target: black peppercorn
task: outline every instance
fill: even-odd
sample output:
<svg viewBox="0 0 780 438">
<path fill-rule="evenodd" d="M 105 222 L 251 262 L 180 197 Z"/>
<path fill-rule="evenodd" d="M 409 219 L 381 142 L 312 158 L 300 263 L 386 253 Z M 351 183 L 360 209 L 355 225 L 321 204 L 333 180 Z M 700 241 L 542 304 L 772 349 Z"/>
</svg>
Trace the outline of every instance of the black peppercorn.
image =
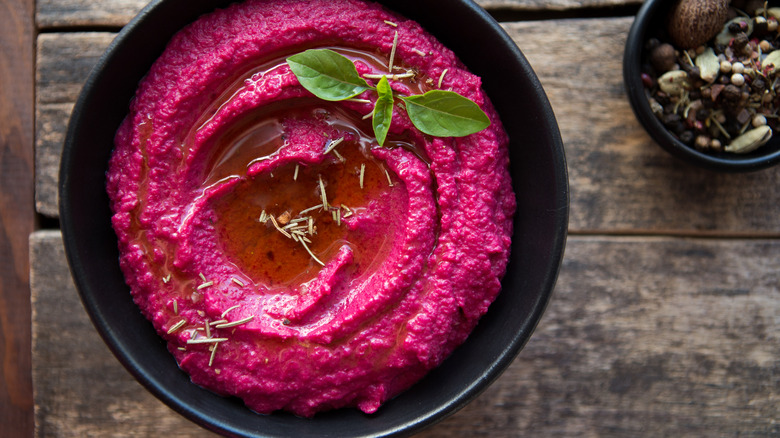
<svg viewBox="0 0 780 438">
<path fill-rule="evenodd" d="M 743 23 L 741 22 L 732 22 L 728 24 L 728 29 L 730 33 L 735 34 L 742 32 L 743 28 Z"/>
<path fill-rule="evenodd" d="M 694 140 L 694 135 L 692 131 L 685 131 L 679 134 L 679 140 L 688 145 L 691 145 Z"/>
</svg>

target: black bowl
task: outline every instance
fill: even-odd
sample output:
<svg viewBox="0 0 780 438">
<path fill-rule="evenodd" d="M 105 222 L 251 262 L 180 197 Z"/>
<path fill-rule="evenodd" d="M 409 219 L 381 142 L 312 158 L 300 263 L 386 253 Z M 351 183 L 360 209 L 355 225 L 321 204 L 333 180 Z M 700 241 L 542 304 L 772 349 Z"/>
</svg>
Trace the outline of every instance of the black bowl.
<svg viewBox="0 0 780 438">
<path fill-rule="evenodd" d="M 736 154 L 724 152 L 716 153 L 705 153 L 685 144 L 670 132 L 652 112 L 641 78 L 642 65 L 647 62 L 646 44 L 649 38 L 655 37 L 663 41 L 670 41 L 666 34 L 666 17 L 677 0 L 646 0 L 636 16 L 627 38 L 623 63 L 623 76 L 630 103 L 638 119 L 649 134 L 660 146 L 673 155 L 682 159 L 689 163 L 717 171 L 736 172 L 760 170 L 780 163 L 780 135 L 775 134 L 769 143 L 748 154 Z"/>
<path fill-rule="evenodd" d="M 139 82 L 174 33 L 203 14 L 230 1 L 198 0 L 155 0 L 126 26 L 104 54 L 89 78 L 75 106 L 66 137 L 60 175 L 60 216 L 66 251 L 78 291 L 95 326 L 116 357 L 149 391 L 182 415 L 211 430 L 231 436 L 386 436 L 410 434 L 451 414 L 475 397 L 503 372 L 530 337 L 550 298 L 561 262 L 567 234 L 568 208 L 568 186 L 564 152 L 554 115 L 537 78 L 516 45 L 486 12 L 471 1 L 426 1 L 412 0 L 383 1 L 389 8 L 419 22 L 459 55 L 469 68 L 484 79 L 484 87 L 497 108 L 511 138 L 511 170 L 518 203 L 510 261 L 501 294 L 469 338 L 444 363 L 404 393 L 387 402 L 377 413 L 368 416 L 355 409 L 342 409 L 318 414 L 310 420 L 283 413 L 260 415 L 248 410 L 239 399 L 220 397 L 191 383 L 132 300 L 118 265 L 117 239 L 111 227 L 109 202 L 105 189 L 105 176 L 116 130 L 128 111 L 128 104 Z"/>
</svg>

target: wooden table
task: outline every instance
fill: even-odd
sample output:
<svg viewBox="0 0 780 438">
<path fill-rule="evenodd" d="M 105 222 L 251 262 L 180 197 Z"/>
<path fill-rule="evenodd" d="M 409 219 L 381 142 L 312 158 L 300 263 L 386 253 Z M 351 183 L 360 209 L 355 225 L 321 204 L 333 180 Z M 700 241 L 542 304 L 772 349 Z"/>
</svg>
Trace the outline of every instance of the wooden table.
<svg viewBox="0 0 780 438">
<path fill-rule="evenodd" d="M 637 123 L 627 101 L 621 74 L 622 47 L 640 1 L 602 0 L 481 0 L 481 4 L 497 16 L 534 67 L 552 103 L 565 144 L 571 187 L 570 237 L 554 297 L 533 338 L 502 377 L 465 409 L 420 434 L 425 437 L 604 436 L 780 436 L 780 168 L 739 175 L 718 174 L 688 166 L 659 149 Z M 144 0 L 39 0 L 32 23 L 31 0 L 14 0 L 3 8 L 21 12 L 10 28 L 0 25 L 3 47 L 16 47 L 7 57 L 21 77 L 8 78 L 3 64 L 1 145 L 2 288 L 0 292 L 3 379 L 0 383 L 1 436 L 29 436 L 34 429 L 35 436 L 203 436 L 208 434 L 156 400 L 127 373 L 100 340 L 82 308 L 71 281 L 57 227 L 57 167 L 68 116 L 88 71 L 119 29 L 144 5 Z M 25 231 L 38 228 L 29 238 L 32 334 L 31 365 L 27 326 L 11 324 L 30 320 L 27 293 Z M 32 43 L 36 43 L 34 80 L 35 215 L 31 213 L 33 129 L 31 107 Z M 6 173 L 19 166 L 20 170 L 11 181 Z"/>
</svg>

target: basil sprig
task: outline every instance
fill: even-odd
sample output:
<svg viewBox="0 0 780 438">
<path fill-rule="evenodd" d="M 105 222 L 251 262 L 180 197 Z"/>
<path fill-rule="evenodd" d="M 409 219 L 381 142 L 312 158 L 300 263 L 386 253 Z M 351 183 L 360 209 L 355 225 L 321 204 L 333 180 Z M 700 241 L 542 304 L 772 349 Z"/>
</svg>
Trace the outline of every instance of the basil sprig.
<svg viewBox="0 0 780 438">
<path fill-rule="evenodd" d="M 387 76 L 382 76 L 376 87 L 372 87 L 359 75 L 355 66 L 351 60 L 329 49 L 310 49 L 287 58 L 287 63 L 303 87 L 319 98 L 329 101 L 338 101 L 353 98 L 367 90 L 375 91 L 378 95 L 373 109 L 372 124 L 375 136 L 379 145 L 383 145 L 389 131 L 396 97 L 391 88 Z M 443 90 L 431 90 L 421 95 L 397 96 L 404 104 L 405 109 L 411 121 L 417 129 L 426 134 L 438 137 L 461 137 L 481 131 L 491 125 L 488 117 L 475 102 L 455 92 Z"/>
</svg>

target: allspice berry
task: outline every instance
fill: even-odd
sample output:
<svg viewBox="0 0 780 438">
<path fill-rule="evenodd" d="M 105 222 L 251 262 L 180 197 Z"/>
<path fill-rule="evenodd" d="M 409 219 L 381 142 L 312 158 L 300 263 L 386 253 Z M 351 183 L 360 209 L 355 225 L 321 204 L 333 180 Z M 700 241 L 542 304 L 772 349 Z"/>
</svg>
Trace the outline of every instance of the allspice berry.
<svg viewBox="0 0 780 438">
<path fill-rule="evenodd" d="M 671 44 L 663 43 L 653 49 L 650 55 L 650 62 L 659 74 L 666 72 L 673 69 L 676 62 L 675 48 Z"/>
<path fill-rule="evenodd" d="M 742 92 L 739 87 L 732 84 L 726 86 L 720 94 L 725 101 L 732 102 L 738 102 L 742 97 Z"/>
<path fill-rule="evenodd" d="M 676 45 L 683 49 L 695 48 L 705 43 L 719 33 L 727 19 L 728 9 L 728 0 L 679 0 L 669 15 L 668 28 L 669 34 Z"/>
</svg>

